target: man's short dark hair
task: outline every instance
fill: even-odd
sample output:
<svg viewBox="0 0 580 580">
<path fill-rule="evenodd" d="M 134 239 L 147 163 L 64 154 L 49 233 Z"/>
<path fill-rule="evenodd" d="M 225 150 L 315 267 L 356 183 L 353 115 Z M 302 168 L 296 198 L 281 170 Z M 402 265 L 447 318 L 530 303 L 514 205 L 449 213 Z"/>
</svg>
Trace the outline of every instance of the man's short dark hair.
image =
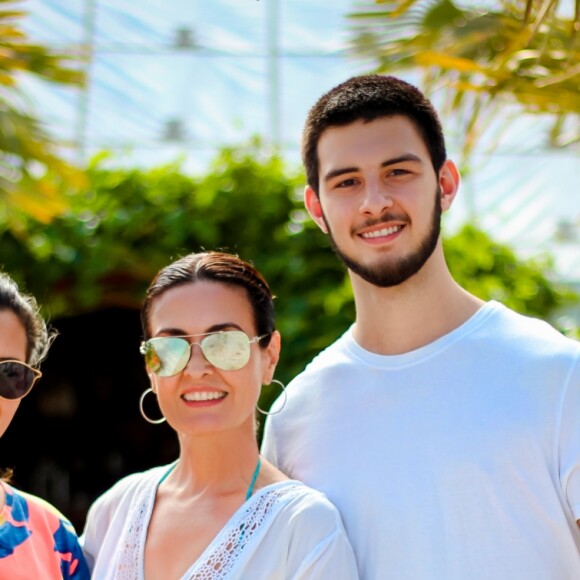
<svg viewBox="0 0 580 580">
<path fill-rule="evenodd" d="M 406 117 L 412 121 L 422 137 L 429 152 L 434 170 L 438 174 L 446 158 L 446 150 L 443 132 L 438 115 L 432 104 L 417 87 L 394 76 L 373 74 L 353 77 L 336 86 L 324 94 L 309 111 L 303 132 L 302 145 L 302 158 L 306 173 L 308 183 L 318 195 L 319 188 L 319 174 L 318 143 L 323 132 L 330 127 L 344 126 L 360 120 L 368 122 L 384 117 L 400 115 Z"/>
</svg>

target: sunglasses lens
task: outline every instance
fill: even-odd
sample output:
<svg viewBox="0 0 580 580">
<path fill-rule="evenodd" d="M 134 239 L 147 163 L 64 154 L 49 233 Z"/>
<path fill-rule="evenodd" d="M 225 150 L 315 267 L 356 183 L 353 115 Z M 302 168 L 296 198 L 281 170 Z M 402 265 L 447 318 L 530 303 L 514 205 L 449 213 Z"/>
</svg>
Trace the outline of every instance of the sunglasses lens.
<svg viewBox="0 0 580 580">
<path fill-rule="evenodd" d="M 170 337 L 160 337 L 146 341 L 144 350 L 146 366 L 151 371 L 161 377 L 167 377 L 175 375 L 185 368 L 189 359 L 190 353 L 190 346 L 187 340 L 182 338 Z"/>
<path fill-rule="evenodd" d="M 33 385 L 35 377 L 35 373 L 24 364 L 17 362 L 0 362 L 0 396 L 6 399 L 15 400 L 23 397 L 29 392 Z"/>
<path fill-rule="evenodd" d="M 210 334 L 202 339 L 199 345 L 207 361 L 217 368 L 224 370 L 238 370 L 244 367 L 248 362 L 251 354 L 250 341 L 247 335 L 241 331 L 224 331 Z M 189 360 L 191 352 L 191 345 L 185 338 L 177 337 L 157 337 L 149 340 L 143 344 L 140 350 L 144 354 L 147 369 L 161 377 L 167 377 L 175 375 L 185 368 Z"/>
<path fill-rule="evenodd" d="M 249 337 L 243 331 L 227 331 L 209 335 L 202 340 L 200 344 L 204 355 L 211 364 L 222 370 L 238 370 L 244 367 L 248 363 L 251 353 Z"/>
</svg>

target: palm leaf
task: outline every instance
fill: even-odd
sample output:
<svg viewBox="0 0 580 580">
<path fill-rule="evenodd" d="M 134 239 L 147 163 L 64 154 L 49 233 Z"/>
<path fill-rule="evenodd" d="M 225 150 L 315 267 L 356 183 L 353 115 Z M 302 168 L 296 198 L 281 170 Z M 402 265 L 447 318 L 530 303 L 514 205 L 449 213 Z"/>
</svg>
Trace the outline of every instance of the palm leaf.
<svg viewBox="0 0 580 580">
<path fill-rule="evenodd" d="M 67 204 L 65 191 L 75 188 L 84 183 L 83 172 L 62 159 L 58 154 L 59 144 L 54 141 L 35 117 L 20 89 L 20 81 L 23 75 L 28 75 L 53 83 L 79 86 L 85 81 L 79 60 L 66 55 L 57 54 L 42 46 L 31 42 L 19 25 L 26 16 L 25 11 L 17 8 L 24 4 L 24 0 L 0 0 L 0 102 L 0 204 L 6 207 L 20 210 L 45 223 L 66 210 Z M 7 219 L 7 227 L 17 227 L 16 221 Z"/>
<path fill-rule="evenodd" d="M 495 10 L 470 5 L 467 9 L 460 7 L 449 0 L 394 1 L 360 2 L 358 11 L 350 15 L 352 26 L 352 56 L 373 62 L 370 72 L 422 71 L 425 93 L 444 89 L 447 94 L 446 109 L 464 120 L 464 146 L 468 152 L 475 142 L 477 133 L 483 125 L 474 115 L 489 115 L 496 103 L 517 103 L 526 112 L 553 115 L 555 122 L 549 136 L 552 144 L 558 144 L 559 131 L 567 126 L 566 116 L 570 116 L 578 123 L 580 116 L 580 51 L 575 30 L 580 28 L 580 0 L 576 0 L 573 17 L 560 15 L 558 0 L 529 0 L 525 3 L 503 0 Z M 565 142 L 580 141 L 578 137 Z"/>
</svg>

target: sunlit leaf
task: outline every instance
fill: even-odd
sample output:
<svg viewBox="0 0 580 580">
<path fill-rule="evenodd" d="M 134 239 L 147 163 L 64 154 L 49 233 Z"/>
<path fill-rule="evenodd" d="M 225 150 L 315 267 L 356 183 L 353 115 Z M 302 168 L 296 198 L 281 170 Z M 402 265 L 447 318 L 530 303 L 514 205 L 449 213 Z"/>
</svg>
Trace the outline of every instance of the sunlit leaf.
<svg viewBox="0 0 580 580">
<path fill-rule="evenodd" d="M 21 75 L 30 75 L 48 82 L 77 86 L 82 85 L 84 78 L 80 61 L 68 55 L 57 54 L 42 46 L 29 41 L 28 37 L 20 27 L 20 21 L 26 17 L 25 11 L 12 8 L 25 5 L 23 0 L 0 0 L 0 4 L 6 7 L 0 11 L 0 110 L 0 165 L 4 166 L 4 174 L 0 179 L 0 204 L 16 207 L 21 211 L 28 212 L 38 220 L 46 223 L 66 210 L 67 201 L 63 194 L 63 189 L 82 186 L 84 182 L 82 171 L 60 158 L 57 152 L 58 146 L 46 132 L 26 104 L 26 100 L 20 90 Z M 34 177 L 35 172 L 42 174 L 43 178 Z"/>
<path fill-rule="evenodd" d="M 477 72 L 481 73 L 487 71 L 487 68 L 471 60 L 463 58 L 451 56 L 447 54 L 429 51 L 426 51 L 415 54 L 415 62 L 421 66 L 436 66 L 445 69 L 450 69 L 461 72 Z"/>
<path fill-rule="evenodd" d="M 374 62 L 368 72 L 392 73 L 410 70 L 423 73 L 423 88 L 428 95 L 435 88 L 445 87 L 446 102 L 441 107 L 456 119 L 464 119 L 463 134 L 466 150 L 470 150 L 485 126 L 491 126 L 486 119 L 501 109 L 496 102 L 517 104 L 526 113 L 559 116 L 566 113 L 575 123 L 577 133 L 560 140 L 555 132 L 571 125 L 560 120 L 550 126 L 551 143 L 572 143 L 580 140 L 580 31 L 580 1 L 576 0 L 573 17 L 563 10 L 557 0 L 530 0 L 525 3 L 512 0 L 500 0 L 495 4 L 480 2 L 456 4 L 450 0 L 417 0 L 413 2 L 382 2 L 380 14 L 376 9 L 377 3 L 368 0 L 357 3 L 357 12 L 352 15 L 352 57 Z M 465 97 L 469 95 L 489 95 L 478 110 L 486 122 L 482 123 L 472 118 L 474 108 L 472 100 Z"/>
</svg>

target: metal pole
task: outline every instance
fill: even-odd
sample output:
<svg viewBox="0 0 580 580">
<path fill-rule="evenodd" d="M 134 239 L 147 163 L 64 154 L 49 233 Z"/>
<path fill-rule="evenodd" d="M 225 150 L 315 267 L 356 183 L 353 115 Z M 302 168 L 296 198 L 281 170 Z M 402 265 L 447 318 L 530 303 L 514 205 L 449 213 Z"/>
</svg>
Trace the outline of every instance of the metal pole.
<svg viewBox="0 0 580 580">
<path fill-rule="evenodd" d="M 279 0 L 266 0 L 267 20 L 267 47 L 268 69 L 268 101 L 269 123 L 269 136 L 271 144 L 278 148 L 280 144 L 280 116 L 281 112 L 280 107 L 279 36 Z"/>
<path fill-rule="evenodd" d="M 94 56 L 94 44 L 96 13 L 96 0 L 85 0 L 85 6 L 83 22 L 83 35 L 82 42 L 80 46 L 80 55 L 84 63 L 85 84 L 79 93 L 76 137 L 77 154 L 78 162 L 84 164 L 86 160 L 87 137 L 91 83 L 91 75 Z"/>
</svg>

